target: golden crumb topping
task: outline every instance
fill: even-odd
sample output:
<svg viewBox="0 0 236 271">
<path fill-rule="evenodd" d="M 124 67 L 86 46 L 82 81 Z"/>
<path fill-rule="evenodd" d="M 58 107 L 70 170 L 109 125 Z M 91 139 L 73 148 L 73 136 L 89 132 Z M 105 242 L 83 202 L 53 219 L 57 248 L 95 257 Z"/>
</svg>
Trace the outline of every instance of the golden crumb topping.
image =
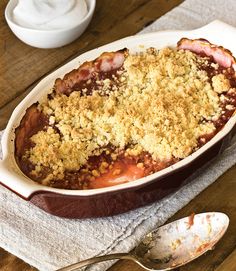
<svg viewBox="0 0 236 271">
<path fill-rule="evenodd" d="M 229 81 L 224 74 L 217 74 L 219 75 L 215 75 L 212 79 L 212 84 L 214 89 L 217 93 L 221 93 L 226 92 L 231 88 L 230 82 Z"/>
<path fill-rule="evenodd" d="M 89 156 L 100 155 L 106 146 L 113 146 L 118 149 L 126 149 L 127 155 L 138 155 L 144 151 L 149 152 L 154 160 L 168 160 L 174 158 L 184 158 L 194 151 L 198 145 L 198 140 L 200 136 L 212 133 L 215 129 L 212 120 L 218 118 L 221 113 L 219 93 L 229 90 L 230 85 L 228 79 L 222 74 L 216 75 L 210 81 L 206 71 L 199 67 L 207 60 L 188 51 L 166 48 L 161 50 L 150 49 L 145 52 L 127 56 L 124 63 L 124 70 L 120 75 L 120 85 L 110 91 L 110 79 L 105 79 L 101 88 L 98 81 L 91 95 L 82 95 L 80 91 L 74 91 L 68 96 L 61 94 L 55 94 L 53 98 L 39 105 L 40 109 L 48 116 L 51 127 L 34 135 L 31 139 L 35 145 L 25 154 L 36 167 L 33 173 L 38 174 L 42 168 L 50 168 L 50 175 L 46 178 L 63 178 L 64 172 L 78 170 L 87 163 Z"/>
</svg>

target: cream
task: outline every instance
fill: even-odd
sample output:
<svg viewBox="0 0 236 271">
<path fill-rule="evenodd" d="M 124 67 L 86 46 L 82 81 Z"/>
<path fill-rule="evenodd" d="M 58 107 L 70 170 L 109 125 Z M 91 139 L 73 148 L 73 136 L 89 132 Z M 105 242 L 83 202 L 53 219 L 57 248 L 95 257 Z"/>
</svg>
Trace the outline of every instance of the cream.
<svg viewBox="0 0 236 271">
<path fill-rule="evenodd" d="M 87 15 L 88 9 L 85 0 L 19 0 L 16 6 L 13 11 L 13 21 L 17 24 L 23 27 L 29 28 L 46 30 L 65 29 L 75 26 L 78 23 Z"/>
</svg>

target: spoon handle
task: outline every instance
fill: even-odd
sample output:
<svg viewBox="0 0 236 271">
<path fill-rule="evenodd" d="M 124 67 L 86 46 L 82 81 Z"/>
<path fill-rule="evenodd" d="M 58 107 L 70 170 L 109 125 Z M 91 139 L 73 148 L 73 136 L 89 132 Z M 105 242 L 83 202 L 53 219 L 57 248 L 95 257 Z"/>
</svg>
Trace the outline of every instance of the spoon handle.
<svg viewBox="0 0 236 271">
<path fill-rule="evenodd" d="M 132 256 L 128 253 L 115 253 L 117 254 L 112 254 L 95 257 L 81 261 L 77 263 L 71 265 L 57 270 L 58 271 L 74 271 L 78 269 L 79 268 L 92 264 L 104 261 L 118 259 L 125 259 L 134 260 Z"/>
</svg>

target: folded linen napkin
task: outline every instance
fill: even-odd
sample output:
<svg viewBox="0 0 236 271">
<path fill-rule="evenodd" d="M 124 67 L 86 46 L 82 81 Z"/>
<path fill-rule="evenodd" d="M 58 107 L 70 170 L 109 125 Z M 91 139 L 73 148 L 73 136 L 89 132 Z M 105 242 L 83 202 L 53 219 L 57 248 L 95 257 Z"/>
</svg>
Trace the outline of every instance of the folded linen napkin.
<svg viewBox="0 0 236 271">
<path fill-rule="evenodd" d="M 93 219 L 72 220 L 55 217 L 48 214 L 39 209 L 30 203 L 25 201 L 5 188 L 0 185 L 0 246 L 32 265 L 36 267 L 40 270 L 54 270 L 60 267 L 94 256 L 116 252 L 128 252 L 138 243 L 145 234 L 154 228 L 159 226 L 208 186 L 216 180 L 219 176 L 236 163 L 236 136 L 230 147 L 219 157 L 209 164 L 207 168 L 191 177 L 191 182 L 183 187 L 175 193 L 159 201 L 148 206 L 113 217 Z M 236 25 L 236 2 L 233 0 L 226 1 L 222 0 L 186 0 L 185 2 L 162 17 L 141 32 L 152 32 L 157 30 L 172 29 L 190 29 L 197 28 L 206 24 L 215 19 L 220 19 L 232 25 Z M 106 270 L 111 264 L 111 262 L 105 262 L 88 268 L 85 270 Z"/>
</svg>

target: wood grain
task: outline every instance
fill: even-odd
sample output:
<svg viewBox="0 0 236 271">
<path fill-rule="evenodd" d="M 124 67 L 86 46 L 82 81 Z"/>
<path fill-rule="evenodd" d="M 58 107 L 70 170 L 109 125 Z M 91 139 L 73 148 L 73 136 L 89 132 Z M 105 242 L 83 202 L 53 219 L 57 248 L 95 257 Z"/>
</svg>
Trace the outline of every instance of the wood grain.
<svg viewBox="0 0 236 271">
<path fill-rule="evenodd" d="M 24 44 L 16 38 L 8 28 L 4 18 L 4 9 L 8 0 L 1 0 L 0 3 L 0 107 L 0 129 L 4 128 L 14 108 L 29 92 L 39 80 L 57 68 L 83 52 L 123 37 L 134 34 L 172 8 L 182 2 L 181 0 L 133 0 L 129 1 L 121 0 L 98 0 L 94 17 L 90 25 L 86 31 L 81 37 L 71 44 L 57 49 L 44 50 L 31 47 Z M 213 251 L 209 251 L 205 255 L 191 263 L 179 269 L 179 271 L 236 271 L 236 224 L 236 165 L 214 183 L 173 216 L 170 221 L 186 216 L 193 212 L 216 211 L 222 211 L 228 214 L 231 220 L 229 228 L 226 234 Z M 35 269 L 13 255 L 0 248 L 0 271 L 35 271 Z M 128 261 L 120 261 L 108 270 L 110 271 L 144 271 L 140 266 Z"/>
<path fill-rule="evenodd" d="M 215 271 L 227 270 L 228 271 L 235 271 L 236 263 L 235 264 L 236 260 L 236 247 L 235 247 L 232 253 L 217 267 Z"/>
</svg>

